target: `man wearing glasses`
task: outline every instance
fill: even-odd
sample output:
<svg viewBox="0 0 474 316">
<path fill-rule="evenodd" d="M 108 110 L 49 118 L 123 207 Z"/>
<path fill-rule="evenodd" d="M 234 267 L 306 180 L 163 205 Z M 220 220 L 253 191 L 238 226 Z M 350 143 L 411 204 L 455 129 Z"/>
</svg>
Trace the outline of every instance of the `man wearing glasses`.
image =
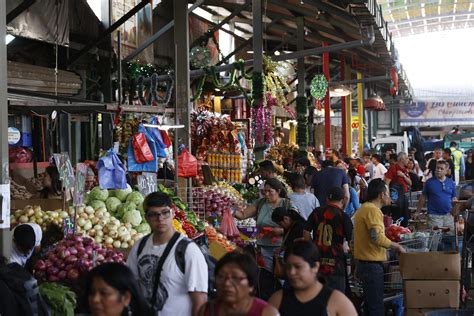
<svg viewBox="0 0 474 316">
<path fill-rule="evenodd" d="M 422 208 L 428 200 L 427 206 L 429 225 L 433 228 L 449 228 L 450 233 L 454 233 L 454 219 L 451 213 L 453 199 L 456 197 L 456 186 L 453 180 L 447 177 L 449 165 L 446 161 L 441 160 L 436 163 L 435 177 L 429 179 L 425 184 L 422 195 L 420 197 L 415 215 L 416 218 L 420 213 Z"/>
<path fill-rule="evenodd" d="M 180 247 L 180 243 L 185 237 L 174 230 L 173 225 L 174 212 L 171 199 L 166 195 L 160 192 L 154 192 L 147 196 L 144 202 L 145 217 L 151 228 L 152 233 L 135 243 L 128 257 L 127 264 L 138 280 L 144 295 L 159 316 L 175 316 L 188 315 L 197 316 L 200 308 L 207 301 L 208 281 L 208 269 L 206 261 L 201 251 L 195 243 L 189 242 L 184 250 L 184 264 L 180 266 L 177 248 Z M 155 284 L 158 263 L 165 252 L 168 243 L 174 243 L 170 249 L 168 255 L 161 260 L 163 264 L 157 286 Z M 153 288 L 158 288 L 154 295 Z"/>
</svg>

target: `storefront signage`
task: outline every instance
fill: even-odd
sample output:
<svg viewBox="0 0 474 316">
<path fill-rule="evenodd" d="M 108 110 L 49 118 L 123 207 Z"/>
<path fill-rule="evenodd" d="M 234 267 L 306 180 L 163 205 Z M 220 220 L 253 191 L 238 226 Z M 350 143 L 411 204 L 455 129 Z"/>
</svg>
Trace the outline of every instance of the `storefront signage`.
<svg viewBox="0 0 474 316">
<path fill-rule="evenodd" d="M 400 119 L 401 125 L 435 125 L 439 126 L 446 125 L 448 126 L 453 125 L 470 125 L 474 124 L 474 102 L 417 102 L 403 106 L 400 110 Z"/>
<path fill-rule="evenodd" d="M 21 134 L 19 130 L 17 128 L 13 127 L 9 127 L 8 130 L 8 144 L 11 145 L 15 145 L 19 143 L 21 138 Z"/>
<path fill-rule="evenodd" d="M 359 128 L 359 118 L 357 117 L 352 117 L 352 119 L 351 128 L 354 129 L 354 130 Z"/>
</svg>

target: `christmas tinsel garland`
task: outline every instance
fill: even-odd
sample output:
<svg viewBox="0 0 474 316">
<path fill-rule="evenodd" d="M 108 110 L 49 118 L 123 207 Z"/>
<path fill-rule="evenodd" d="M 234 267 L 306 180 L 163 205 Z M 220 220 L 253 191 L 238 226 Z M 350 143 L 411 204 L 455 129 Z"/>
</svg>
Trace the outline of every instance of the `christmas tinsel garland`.
<svg viewBox="0 0 474 316">
<path fill-rule="evenodd" d="M 307 109 L 308 107 L 307 102 L 307 98 L 304 96 L 300 96 L 296 98 L 297 121 L 298 125 L 297 126 L 297 134 L 296 136 L 297 140 L 297 144 L 302 147 L 307 146 L 308 142 L 308 124 Z"/>
</svg>

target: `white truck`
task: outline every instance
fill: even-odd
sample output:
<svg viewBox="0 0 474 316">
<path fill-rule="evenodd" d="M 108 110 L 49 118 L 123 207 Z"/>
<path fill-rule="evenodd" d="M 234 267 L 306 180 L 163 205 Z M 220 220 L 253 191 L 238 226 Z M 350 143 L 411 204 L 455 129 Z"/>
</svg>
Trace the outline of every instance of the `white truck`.
<svg viewBox="0 0 474 316">
<path fill-rule="evenodd" d="M 389 136 L 377 139 L 373 143 L 373 148 L 377 154 L 383 155 L 386 151 L 391 150 L 396 153 L 404 152 L 407 153 L 410 146 L 411 142 L 405 131 L 402 136 Z"/>
</svg>

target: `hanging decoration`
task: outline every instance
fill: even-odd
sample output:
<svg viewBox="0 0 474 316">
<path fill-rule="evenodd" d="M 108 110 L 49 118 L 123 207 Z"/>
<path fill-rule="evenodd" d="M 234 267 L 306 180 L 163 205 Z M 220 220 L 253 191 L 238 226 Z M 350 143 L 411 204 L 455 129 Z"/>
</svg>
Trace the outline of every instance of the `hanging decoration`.
<svg viewBox="0 0 474 316">
<path fill-rule="evenodd" d="M 390 94 L 393 98 L 397 93 L 399 88 L 398 79 L 398 75 L 395 66 L 391 68 L 391 75 L 390 90 Z"/>
<path fill-rule="evenodd" d="M 316 106 L 318 110 L 321 110 L 321 100 L 323 100 L 327 92 L 328 87 L 328 83 L 324 75 L 322 74 L 318 74 L 313 77 L 310 87 L 310 92 L 313 97 L 315 98 L 316 102 Z"/>
<path fill-rule="evenodd" d="M 211 53 L 208 47 L 206 46 L 197 45 L 192 48 L 189 56 L 192 67 L 197 68 L 202 68 L 207 67 L 210 65 L 211 59 Z"/>
<path fill-rule="evenodd" d="M 272 141 L 273 136 L 272 123 L 272 118 L 273 112 L 272 107 L 277 105 L 277 100 L 270 93 L 266 93 L 265 101 L 260 103 L 260 105 L 252 107 L 252 138 L 258 143 L 266 145 L 270 145 Z"/>
</svg>

